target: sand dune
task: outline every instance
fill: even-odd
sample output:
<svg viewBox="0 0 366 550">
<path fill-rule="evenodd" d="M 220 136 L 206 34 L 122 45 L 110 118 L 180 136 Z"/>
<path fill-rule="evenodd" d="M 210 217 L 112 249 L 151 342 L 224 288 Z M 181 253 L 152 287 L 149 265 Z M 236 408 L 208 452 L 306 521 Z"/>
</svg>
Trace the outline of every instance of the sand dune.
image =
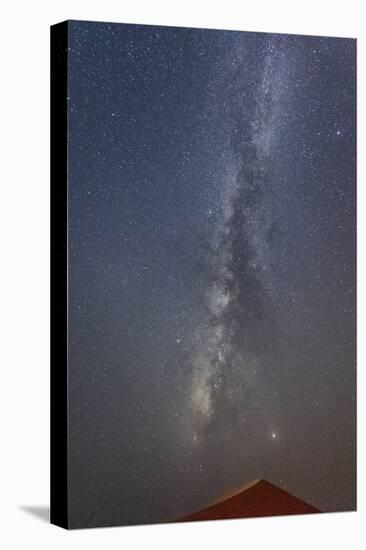
<svg viewBox="0 0 366 550">
<path fill-rule="evenodd" d="M 315 513 L 319 513 L 319 510 L 271 483 L 262 479 L 258 479 L 253 481 L 238 489 L 224 495 L 217 501 L 205 509 L 198 511 L 178 520 L 181 521 L 196 521 L 207 520 L 228 519 L 253 517 L 287 515 Z"/>
</svg>

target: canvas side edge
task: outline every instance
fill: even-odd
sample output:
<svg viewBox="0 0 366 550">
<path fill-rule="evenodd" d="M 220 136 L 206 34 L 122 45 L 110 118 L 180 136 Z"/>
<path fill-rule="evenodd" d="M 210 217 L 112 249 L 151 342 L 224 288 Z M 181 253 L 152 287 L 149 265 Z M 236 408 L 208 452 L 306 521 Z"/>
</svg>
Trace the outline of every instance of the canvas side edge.
<svg viewBox="0 0 366 550">
<path fill-rule="evenodd" d="M 51 262 L 51 377 L 51 420 L 50 424 L 51 430 L 50 438 L 51 446 L 50 513 L 50 523 L 69 529 L 68 506 L 68 418 L 67 343 L 68 326 L 67 305 L 67 134 L 67 85 L 68 63 L 68 22 L 63 22 L 51 27 L 51 143 Z"/>
</svg>

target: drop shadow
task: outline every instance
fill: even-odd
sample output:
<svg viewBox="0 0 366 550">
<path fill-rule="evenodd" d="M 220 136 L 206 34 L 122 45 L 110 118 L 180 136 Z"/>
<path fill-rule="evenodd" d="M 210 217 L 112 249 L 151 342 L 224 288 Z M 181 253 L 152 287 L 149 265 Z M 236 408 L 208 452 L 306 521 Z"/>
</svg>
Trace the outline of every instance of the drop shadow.
<svg viewBox="0 0 366 550">
<path fill-rule="evenodd" d="M 42 521 L 45 522 L 49 523 L 50 519 L 50 511 L 49 506 L 21 506 L 20 509 L 25 512 L 32 515 Z"/>
</svg>

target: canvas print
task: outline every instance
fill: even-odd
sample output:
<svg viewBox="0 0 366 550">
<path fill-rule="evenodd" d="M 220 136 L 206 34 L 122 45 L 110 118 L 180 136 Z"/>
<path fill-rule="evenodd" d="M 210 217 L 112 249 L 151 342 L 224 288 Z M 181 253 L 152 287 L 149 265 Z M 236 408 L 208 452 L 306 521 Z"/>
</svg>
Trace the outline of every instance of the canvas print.
<svg viewBox="0 0 366 550">
<path fill-rule="evenodd" d="M 356 510 L 356 40 L 343 38 L 73 21 L 52 28 L 54 248 L 53 391 L 52 521 L 67 528 L 76 528 Z"/>
</svg>

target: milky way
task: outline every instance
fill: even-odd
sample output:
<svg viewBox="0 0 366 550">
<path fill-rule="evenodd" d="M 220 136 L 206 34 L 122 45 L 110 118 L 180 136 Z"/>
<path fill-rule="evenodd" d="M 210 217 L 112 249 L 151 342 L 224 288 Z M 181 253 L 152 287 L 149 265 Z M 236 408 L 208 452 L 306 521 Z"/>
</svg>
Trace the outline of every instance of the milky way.
<svg viewBox="0 0 366 550">
<path fill-rule="evenodd" d="M 69 24 L 69 318 L 70 512 L 73 526 L 125 524 L 166 521 L 191 513 L 229 490 L 261 476 L 324 510 L 349 510 L 355 507 L 355 41 L 347 39 L 73 22 Z"/>
<path fill-rule="evenodd" d="M 204 422 L 209 423 L 214 415 L 216 400 L 222 400 L 240 413 L 242 409 L 247 410 L 252 388 L 255 394 L 259 391 L 260 358 L 253 339 L 257 338 L 263 342 L 263 325 L 250 332 L 253 328 L 251 316 L 257 317 L 265 306 L 268 284 L 266 271 L 270 269 L 270 247 L 267 239 L 271 231 L 271 212 L 266 200 L 270 194 L 271 174 L 268 164 L 278 129 L 278 118 L 285 77 L 278 49 L 271 39 L 265 47 L 263 61 L 259 68 L 259 83 L 252 93 L 255 97 L 251 109 L 245 111 L 243 80 L 233 88 L 232 82 L 228 85 L 236 119 L 232 129 L 232 144 L 231 172 L 221 182 L 221 202 L 209 253 L 212 282 L 207 293 L 207 317 L 199 332 L 197 353 L 194 359 L 195 372 L 193 378 L 192 396 L 193 406 Z M 239 71 L 245 63 L 245 51 L 236 56 L 238 67 L 230 76 L 231 80 L 244 78 Z"/>
</svg>

